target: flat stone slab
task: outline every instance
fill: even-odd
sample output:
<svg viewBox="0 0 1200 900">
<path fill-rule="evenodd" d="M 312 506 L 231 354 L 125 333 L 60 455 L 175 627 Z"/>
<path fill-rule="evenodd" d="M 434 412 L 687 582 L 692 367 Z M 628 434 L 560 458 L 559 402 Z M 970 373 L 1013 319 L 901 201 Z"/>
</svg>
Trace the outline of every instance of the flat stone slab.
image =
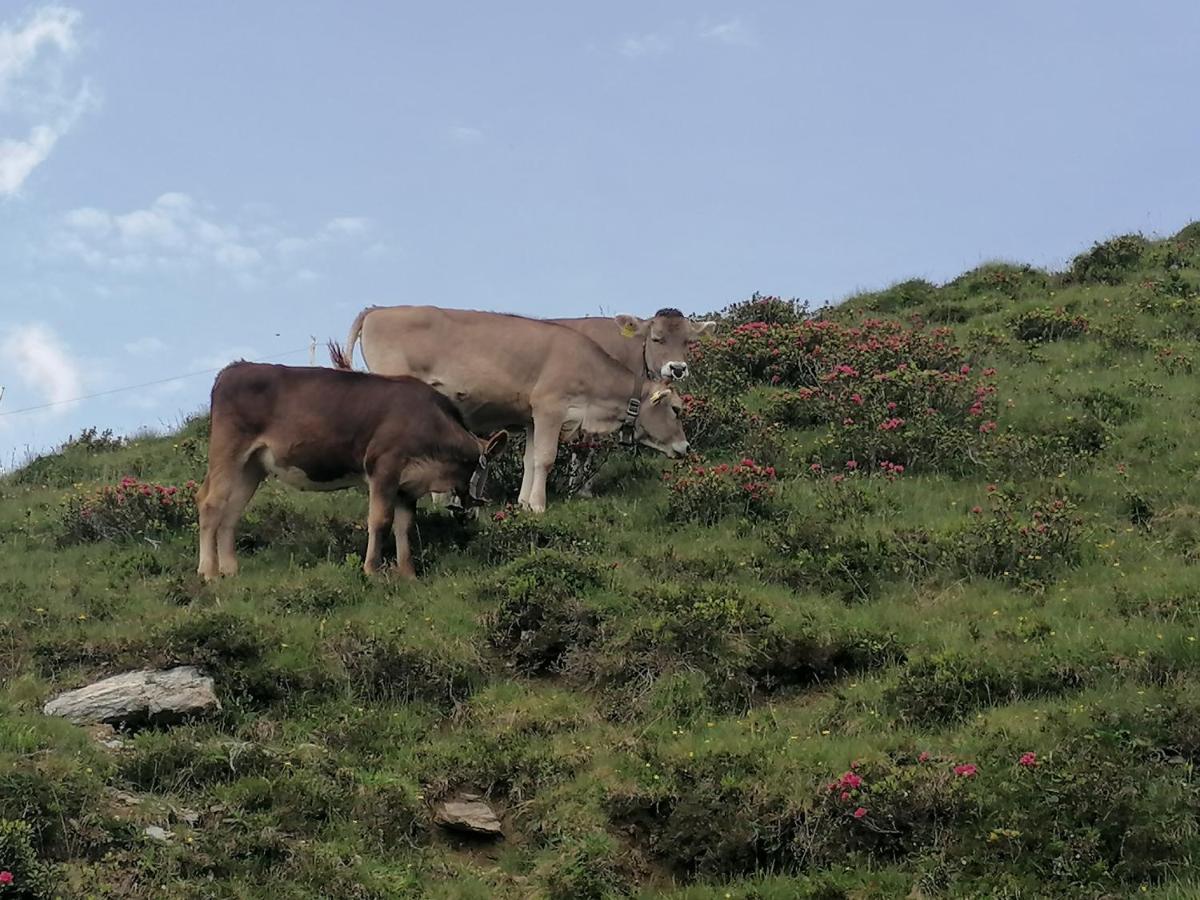
<svg viewBox="0 0 1200 900">
<path fill-rule="evenodd" d="M 436 810 L 434 820 L 438 825 L 451 830 L 479 835 L 499 836 L 503 834 L 501 823 L 493 809 L 477 795 L 467 794 L 456 799 L 442 802 Z"/>
<path fill-rule="evenodd" d="M 213 679 L 202 675 L 195 666 L 184 666 L 166 670 L 142 670 L 124 673 L 60 695 L 45 703 L 43 714 L 65 718 L 78 725 L 105 724 L 116 725 L 177 719 L 183 716 L 218 710 L 222 707 L 215 693 Z"/>
</svg>

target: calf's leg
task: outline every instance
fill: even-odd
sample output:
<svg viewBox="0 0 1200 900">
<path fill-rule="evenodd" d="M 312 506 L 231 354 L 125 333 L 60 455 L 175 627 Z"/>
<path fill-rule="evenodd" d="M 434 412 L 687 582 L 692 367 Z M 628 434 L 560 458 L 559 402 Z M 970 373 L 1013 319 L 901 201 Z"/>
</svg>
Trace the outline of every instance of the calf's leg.
<svg viewBox="0 0 1200 900">
<path fill-rule="evenodd" d="M 265 475 L 255 460 L 251 460 L 230 475 L 225 485 L 225 500 L 216 533 L 219 565 L 219 573 L 224 576 L 235 576 L 238 571 L 238 563 L 236 557 L 236 528 L 245 509 Z"/>
<path fill-rule="evenodd" d="M 207 581 L 211 580 L 218 575 L 217 527 L 223 512 L 223 503 L 217 501 L 216 496 L 223 496 L 220 489 L 216 487 L 216 480 L 220 475 L 210 469 L 197 495 L 197 502 L 199 514 L 199 556 L 197 574 Z"/>
<path fill-rule="evenodd" d="M 409 533 L 415 510 L 415 504 L 404 497 L 399 497 L 396 502 L 394 513 L 393 531 L 396 544 L 397 557 L 396 566 L 398 572 L 403 578 L 416 579 L 416 574 L 412 562 L 409 538 Z"/>
<path fill-rule="evenodd" d="M 368 543 L 364 564 L 364 571 L 368 574 L 374 574 L 380 570 L 382 559 L 382 545 L 391 529 L 395 518 L 396 490 L 395 478 L 372 477 L 369 482 Z"/>
</svg>

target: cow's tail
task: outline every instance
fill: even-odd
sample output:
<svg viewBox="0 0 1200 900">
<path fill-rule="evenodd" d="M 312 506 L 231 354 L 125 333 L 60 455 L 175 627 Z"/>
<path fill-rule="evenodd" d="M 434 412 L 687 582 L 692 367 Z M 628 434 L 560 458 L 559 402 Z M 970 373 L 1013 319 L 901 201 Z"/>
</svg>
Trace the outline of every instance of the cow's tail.
<svg viewBox="0 0 1200 900">
<path fill-rule="evenodd" d="M 344 351 L 336 342 L 330 341 L 328 345 L 331 359 L 335 368 L 350 370 L 353 369 L 353 360 L 354 348 L 360 337 L 363 323 L 366 316 L 375 307 L 366 307 L 356 317 L 351 326 Z"/>
</svg>

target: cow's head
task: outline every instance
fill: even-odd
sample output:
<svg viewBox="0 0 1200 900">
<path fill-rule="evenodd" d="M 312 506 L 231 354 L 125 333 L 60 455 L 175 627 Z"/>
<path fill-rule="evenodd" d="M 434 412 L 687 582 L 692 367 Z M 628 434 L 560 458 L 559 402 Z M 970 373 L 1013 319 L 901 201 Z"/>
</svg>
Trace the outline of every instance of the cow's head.
<svg viewBox="0 0 1200 900">
<path fill-rule="evenodd" d="M 642 394 L 640 407 L 634 428 L 634 439 L 673 458 L 685 457 L 689 449 L 689 443 L 684 432 L 681 420 L 682 402 L 666 381 L 653 380 L 646 383 Z"/>
<path fill-rule="evenodd" d="M 631 338 L 638 338 L 644 341 L 644 359 L 647 374 L 667 380 L 678 380 L 688 375 L 688 345 L 704 334 L 712 333 L 716 326 L 716 322 L 694 322 L 675 309 L 661 309 L 652 318 L 642 319 L 635 316 L 623 314 L 613 317 L 623 334 Z"/>
<path fill-rule="evenodd" d="M 483 504 L 490 499 L 487 488 L 492 461 L 503 452 L 507 444 L 508 436 L 507 431 L 498 431 L 487 439 L 476 438 L 479 445 L 479 457 L 464 467 L 459 483 L 454 487 L 455 507 L 463 509 Z"/>
</svg>

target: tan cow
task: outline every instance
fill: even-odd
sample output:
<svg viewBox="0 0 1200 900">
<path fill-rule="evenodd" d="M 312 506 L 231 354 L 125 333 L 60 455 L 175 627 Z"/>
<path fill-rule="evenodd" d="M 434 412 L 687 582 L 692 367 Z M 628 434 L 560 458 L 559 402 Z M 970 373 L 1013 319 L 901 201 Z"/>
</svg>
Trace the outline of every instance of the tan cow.
<svg viewBox="0 0 1200 900">
<path fill-rule="evenodd" d="M 359 314 L 351 328 L 344 357 L 334 356 L 335 365 L 349 366 L 355 344 L 361 339 L 363 359 L 371 371 L 389 375 L 412 375 L 435 387 L 461 410 L 468 428 L 477 433 L 508 427 L 525 427 L 526 439 L 523 477 L 519 502 L 535 512 L 545 511 L 546 481 L 561 438 L 581 433 L 606 434 L 618 432 L 674 458 L 685 456 L 689 446 L 679 419 L 681 402 L 667 384 L 630 371 L 577 331 L 553 323 L 511 315 L 420 306 L 370 307 Z"/>
<path fill-rule="evenodd" d="M 368 544 L 363 568 L 370 574 L 380 569 L 383 542 L 389 529 L 394 533 L 399 574 L 415 578 L 407 536 L 417 499 L 432 491 L 453 492 L 466 502 L 482 502 L 489 460 L 503 449 L 508 437 L 502 430 L 484 442 L 468 432 L 454 404 L 416 378 L 387 378 L 360 372 L 239 362 L 222 369 L 213 384 L 211 408 L 211 432 L 207 475 L 198 495 L 200 544 L 198 572 L 205 580 L 237 573 L 235 530 L 242 513 L 263 479 L 271 473 L 299 490 L 336 490 L 365 483 L 369 489 Z"/>
<path fill-rule="evenodd" d="M 575 330 L 588 337 L 630 370 L 669 381 L 685 378 L 688 374 L 688 345 L 716 328 L 716 321 L 694 322 L 676 309 L 664 308 L 648 319 L 623 314 L 612 317 L 558 318 L 547 320 Z"/>
</svg>

